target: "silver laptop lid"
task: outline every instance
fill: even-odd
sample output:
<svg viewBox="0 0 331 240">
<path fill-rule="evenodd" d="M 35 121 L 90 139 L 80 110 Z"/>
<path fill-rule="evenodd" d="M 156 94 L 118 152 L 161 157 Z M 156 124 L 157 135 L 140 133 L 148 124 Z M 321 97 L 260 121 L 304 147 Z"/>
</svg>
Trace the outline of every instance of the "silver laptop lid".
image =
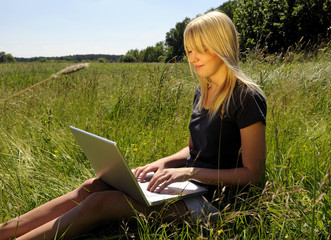
<svg viewBox="0 0 331 240">
<path fill-rule="evenodd" d="M 82 130 L 71 126 L 70 128 L 86 156 L 89 160 L 98 177 L 110 185 L 126 193 L 133 198 L 138 201 L 147 205 L 150 205 L 138 184 L 130 168 L 125 160 L 116 143 L 107 139 L 98 136 Z"/>
</svg>

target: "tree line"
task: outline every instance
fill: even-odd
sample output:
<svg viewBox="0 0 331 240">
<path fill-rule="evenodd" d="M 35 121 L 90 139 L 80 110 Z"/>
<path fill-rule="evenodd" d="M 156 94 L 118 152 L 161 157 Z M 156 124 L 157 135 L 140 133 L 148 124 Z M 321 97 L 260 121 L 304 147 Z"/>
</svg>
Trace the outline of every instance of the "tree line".
<svg viewBox="0 0 331 240">
<path fill-rule="evenodd" d="M 331 0 L 229 0 L 215 9 L 226 13 L 233 21 L 236 26 L 239 33 L 240 48 L 243 53 L 252 49 L 262 49 L 267 53 L 281 53 L 293 49 L 316 50 L 314 49 L 324 43 L 326 44 L 330 42 L 331 25 Z M 134 49 L 129 50 L 125 55 L 76 55 L 63 57 L 49 58 L 16 58 L 17 61 L 46 61 L 50 60 L 77 61 L 89 60 L 103 62 L 171 62 L 180 61 L 184 58 L 185 54 L 183 43 L 183 33 L 187 24 L 192 20 L 190 18 L 186 18 L 181 22 L 176 23 L 175 27 L 166 33 L 165 40 L 157 43 L 142 50 Z M 13 61 L 12 56 L 4 53 L 0 57 L 0 62 Z"/>
<path fill-rule="evenodd" d="M 98 54 L 80 54 L 76 55 L 73 55 L 57 57 L 42 57 L 22 58 L 16 58 L 16 61 L 21 62 L 33 62 L 37 61 L 41 62 L 54 61 L 67 61 L 78 62 L 89 61 L 108 62 L 117 62 L 122 55 L 116 55 Z"/>
<path fill-rule="evenodd" d="M 216 9 L 226 13 L 233 21 L 238 31 L 239 35 L 240 49 L 243 52 L 258 48 L 267 53 L 282 53 L 292 49 L 296 49 L 312 51 L 322 44 L 326 44 L 330 42 L 331 25 L 331 0 L 232 0 L 224 3 Z M 181 22 L 178 22 L 174 28 L 167 32 L 165 41 L 161 42 L 142 50 L 130 50 L 118 60 L 124 62 L 169 62 L 181 60 L 185 55 L 183 43 L 183 33 L 186 26 L 192 19 L 186 18 Z"/>
</svg>

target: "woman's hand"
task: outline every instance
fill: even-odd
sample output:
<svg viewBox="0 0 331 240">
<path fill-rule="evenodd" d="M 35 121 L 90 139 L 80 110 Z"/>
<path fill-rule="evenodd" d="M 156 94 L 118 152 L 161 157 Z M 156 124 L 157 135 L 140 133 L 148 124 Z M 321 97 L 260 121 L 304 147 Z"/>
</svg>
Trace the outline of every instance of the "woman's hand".
<svg viewBox="0 0 331 240">
<path fill-rule="evenodd" d="M 151 172 L 155 173 L 160 171 L 166 168 L 175 168 L 184 167 L 186 164 L 186 160 L 189 155 L 189 147 L 187 146 L 178 152 L 170 156 L 163 158 L 160 159 L 156 161 L 141 167 L 136 168 L 133 172 L 134 175 L 137 180 L 140 176 L 140 182 L 144 181 L 147 174 Z"/>
<path fill-rule="evenodd" d="M 145 179 L 146 175 L 150 172 L 156 172 L 164 169 L 164 164 L 158 161 L 151 163 L 141 167 L 136 168 L 133 172 L 134 175 L 137 180 L 140 176 L 140 182 L 143 182 Z"/>
<path fill-rule="evenodd" d="M 168 168 L 166 169 L 158 170 L 151 179 L 146 189 L 152 192 L 160 192 L 170 184 L 174 182 L 180 182 L 188 180 L 192 174 L 191 171 L 193 170 L 190 168 Z"/>
</svg>

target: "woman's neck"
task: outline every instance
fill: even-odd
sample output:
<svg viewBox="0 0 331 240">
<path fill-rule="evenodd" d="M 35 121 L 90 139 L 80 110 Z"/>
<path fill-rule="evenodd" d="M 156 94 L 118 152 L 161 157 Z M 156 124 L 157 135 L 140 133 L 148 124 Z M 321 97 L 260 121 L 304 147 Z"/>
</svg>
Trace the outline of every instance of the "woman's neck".
<svg viewBox="0 0 331 240">
<path fill-rule="evenodd" d="M 228 69 L 226 65 L 224 65 L 226 64 L 222 65 L 220 70 L 217 75 L 216 75 L 209 77 L 210 81 L 210 82 L 208 85 L 206 96 L 206 97 L 204 100 L 204 105 L 203 103 L 204 108 L 208 110 L 211 106 L 217 97 L 217 95 L 221 92 L 224 85 L 225 81 L 227 77 Z"/>
<path fill-rule="evenodd" d="M 220 88 L 224 83 L 228 75 L 228 67 L 223 63 L 219 68 L 219 69 L 214 75 L 210 76 L 209 77 L 209 78 L 211 82 L 211 86 L 214 85 L 218 86 Z"/>
</svg>

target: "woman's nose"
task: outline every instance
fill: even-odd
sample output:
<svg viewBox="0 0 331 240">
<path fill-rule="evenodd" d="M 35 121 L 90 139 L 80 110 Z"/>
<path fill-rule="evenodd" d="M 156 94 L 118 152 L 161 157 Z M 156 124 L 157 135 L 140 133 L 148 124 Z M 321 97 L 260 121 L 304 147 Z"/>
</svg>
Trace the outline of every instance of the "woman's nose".
<svg viewBox="0 0 331 240">
<path fill-rule="evenodd" d="M 193 63 L 197 61 L 198 59 L 196 53 L 193 51 L 191 51 L 189 55 L 189 61 Z"/>
</svg>

